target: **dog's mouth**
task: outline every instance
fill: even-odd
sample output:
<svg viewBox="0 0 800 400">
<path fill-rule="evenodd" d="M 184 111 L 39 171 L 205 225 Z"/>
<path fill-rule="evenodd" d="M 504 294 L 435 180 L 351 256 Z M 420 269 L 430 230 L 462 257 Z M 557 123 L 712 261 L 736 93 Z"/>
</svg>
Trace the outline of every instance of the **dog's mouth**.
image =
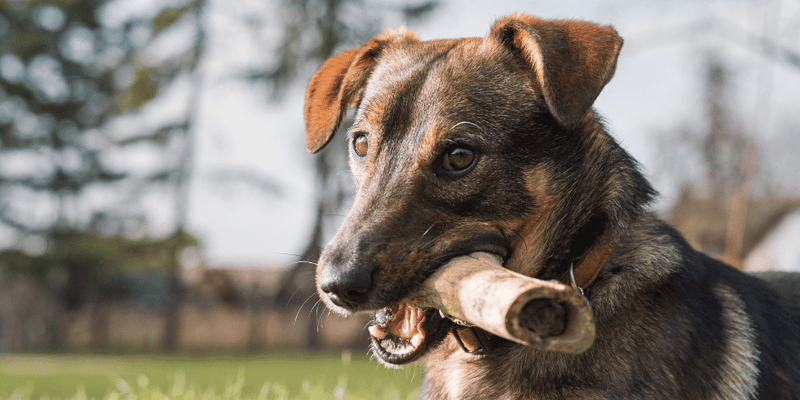
<svg viewBox="0 0 800 400">
<path fill-rule="evenodd" d="M 416 361 L 433 349 L 445 338 L 455 323 L 450 319 L 445 317 L 438 309 L 429 307 L 419 307 L 402 300 L 392 305 L 381 309 L 375 312 L 373 322 L 369 327 L 372 351 L 382 363 L 390 367 L 395 367 Z M 499 245 L 485 245 L 469 253 L 476 251 L 483 251 L 497 255 L 502 258 L 508 253 L 505 248 Z"/>
<path fill-rule="evenodd" d="M 398 366 L 415 361 L 428 352 L 445 337 L 448 331 L 445 327 L 451 324 L 449 320 L 441 317 L 437 309 L 433 308 L 420 308 L 402 301 L 388 307 L 378 310 L 375 314 L 375 319 L 369 327 L 372 351 L 383 363 L 389 366 Z"/>
</svg>

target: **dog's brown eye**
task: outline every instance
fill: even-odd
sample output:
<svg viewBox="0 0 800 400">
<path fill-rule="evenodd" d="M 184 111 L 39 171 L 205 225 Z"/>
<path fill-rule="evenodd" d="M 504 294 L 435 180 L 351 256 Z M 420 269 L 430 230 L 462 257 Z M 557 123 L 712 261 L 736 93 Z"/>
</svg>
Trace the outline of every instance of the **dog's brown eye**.
<svg viewBox="0 0 800 400">
<path fill-rule="evenodd" d="M 369 148 L 368 140 L 366 135 L 362 134 L 357 134 L 353 140 L 353 148 L 357 155 L 361 157 L 366 156 Z"/>
<path fill-rule="evenodd" d="M 442 167 L 447 171 L 456 172 L 462 171 L 470 167 L 473 163 L 475 159 L 475 153 L 470 149 L 462 147 L 456 147 L 446 153 L 444 156 Z"/>
</svg>

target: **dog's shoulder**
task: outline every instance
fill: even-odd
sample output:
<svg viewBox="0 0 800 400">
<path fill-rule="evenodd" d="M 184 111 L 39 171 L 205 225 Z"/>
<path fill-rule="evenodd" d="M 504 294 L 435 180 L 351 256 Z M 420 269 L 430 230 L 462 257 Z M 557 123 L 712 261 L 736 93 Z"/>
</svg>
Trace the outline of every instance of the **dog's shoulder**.
<svg viewBox="0 0 800 400">
<path fill-rule="evenodd" d="M 718 369 L 718 378 L 729 395 L 750 394 L 749 398 L 800 398 L 797 383 L 800 378 L 800 365 L 796 362 L 800 357 L 800 302 L 800 274 L 787 272 L 747 273 L 692 248 L 673 230 L 662 225 L 659 229 L 663 232 L 668 232 L 680 253 L 671 281 L 693 289 L 681 292 L 684 302 L 689 304 L 698 319 L 695 329 L 718 330 L 717 337 L 723 339 L 715 343 L 699 341 L 697 349 L 707 353 L 703 358 L 709 361 L 715 358 L 722 367 Z"/>
<path fill-rule="evenodd" d="M 800 399 L 800 389 L 796 386 L 800 378 L 800 365 L 797 361 L 800 357 L 800 313 L 800 274 L 783 272 L 775 272 L 755 274 L 744 273 L 714 260 L 713 271 L 720 271 L 721 281 L 730 286 L 730 293 L 738 297 L 738 304 L 733 300 L 739 316 L 734 321 L 747 320 L 750 325 L 750 334 L 758 360 L 755 366 L 758 372 L 758 398 L 783 399 Z M 748 325 L 740 326 L 737 321 L 736 327 L 740 332 Z M 741 347 L 739 341 L 733 344 Z"/>
<path fill-rule="evenodd" d="M 673 382 L 669 376 L 660 377 L 664 384 L 677 386 L 676 392 L 698 398 L 800 398 L 796 383 L 800 378 L 800 366 L 794 361 L 800 358 L 800 309 L 796 300 L 800 297 L 800 274 L 782 273 L 747 274 L 692 248 L 676 230 L 652 214 L 645 214 L 635 222 L 626 236 L 618 241 L 619 249 L 597 282 L 597 287 L 589 290 L 598 321 L 598 329 L 606 329 L 622 340 L 609 344 L 615 351 L 626 346 L 635 350 L 636 357 L 659 365 L 656 361 L 672 360 L 683 369 L 672 372 L 683 377 Z M 649 343 L 649 350 L 639 349 L 638 340 Z M 650 371 L 655 377 L 659 371 Z M 652 330 L 646 326 L 660 327 Z"/>
</svg>

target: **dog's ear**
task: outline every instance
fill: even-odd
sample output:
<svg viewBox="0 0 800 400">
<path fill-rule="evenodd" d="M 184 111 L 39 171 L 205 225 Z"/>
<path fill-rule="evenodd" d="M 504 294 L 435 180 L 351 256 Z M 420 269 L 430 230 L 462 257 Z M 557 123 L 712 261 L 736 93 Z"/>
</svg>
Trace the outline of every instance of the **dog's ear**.
<svg viewBox="0 0 800 400">
<path fill-rule="evenodd" d="M 497 20 L 489 35 L 499 41 L 501 45 L 522 57 L 524 62 L 531 68 L 537 85 L 541 88 L 543 95 L 552 115 L 564 126 L 573 127 L 580 123 L 603 88 L 614 74 L 618 56 L 623 40 L 612 27 L 576 20 L 545 20 L 522 14 L 513 14 Z"/>
<path fill-rule="evenodd" d="M 306 133 L 306 145 L 309 152 L 316 153 L 326 146 L 333 137 L 341 124 L 348 107 L 356 107 L 363 96 L 363 90 L 377 60 L 387 45 L 397 41 L 419 41 L 418 36 L 401 26 L 397 30 L 392 29 L 372 39 L 361 47 L 350 50 L 328 59 L 310 80 L 306 92 L 304 114 Z"/>
</svg>

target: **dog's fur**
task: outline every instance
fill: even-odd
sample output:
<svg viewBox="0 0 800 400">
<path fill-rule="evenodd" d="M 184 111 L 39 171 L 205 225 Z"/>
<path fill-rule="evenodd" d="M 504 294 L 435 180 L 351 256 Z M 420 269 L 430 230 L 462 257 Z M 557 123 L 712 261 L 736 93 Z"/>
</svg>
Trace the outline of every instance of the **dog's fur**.
<svg viewBox="0 0 800 400">
<path fill-rule="evenodd" d="M 609 135 L 590 106 L 613 74 L 622 41 L 613 28 L 580 21 L 550 21 L 516 13 L 498 20 L 487 37 L 420 42 L 414 34 L 402 29 L 389 31 L 326 62 L 309 83 L 305 111 L 308 150 L 318 152 L 333 138 L 349 106 L 357 109 L 349 140 L 367 140 L 369 146 L 351 149 L 351 166 L 356 188 L 353 204 L 342 227 L 325 250 L 318 266 L 319 290 L 328 307 L 343 313 L 376 310 L 400 301 L 434 270 L 452 257 L 481 250 L 501 254 L 506 268 L 534 277 L 568 282 L 568 269 L 604 251 L 612 254 L 587 292 L 597 325 L 597 340 L 587 352 L 577 355 L 547 352 L 494 338 L 494 348 L 484 356 L 464 353 L 446 333 L 449 320 L 438 321 L 425 359 L 424 399 L 800 399 L 800 308 L 759 280 L 693 250 L 677 232 L 646 209 L 655 194 L 631 157 Z M 455 148 L 472 150 L 476 160 L 466 170 L 453 172 L 442 167 L 444 156 Z"/>
</svg>

